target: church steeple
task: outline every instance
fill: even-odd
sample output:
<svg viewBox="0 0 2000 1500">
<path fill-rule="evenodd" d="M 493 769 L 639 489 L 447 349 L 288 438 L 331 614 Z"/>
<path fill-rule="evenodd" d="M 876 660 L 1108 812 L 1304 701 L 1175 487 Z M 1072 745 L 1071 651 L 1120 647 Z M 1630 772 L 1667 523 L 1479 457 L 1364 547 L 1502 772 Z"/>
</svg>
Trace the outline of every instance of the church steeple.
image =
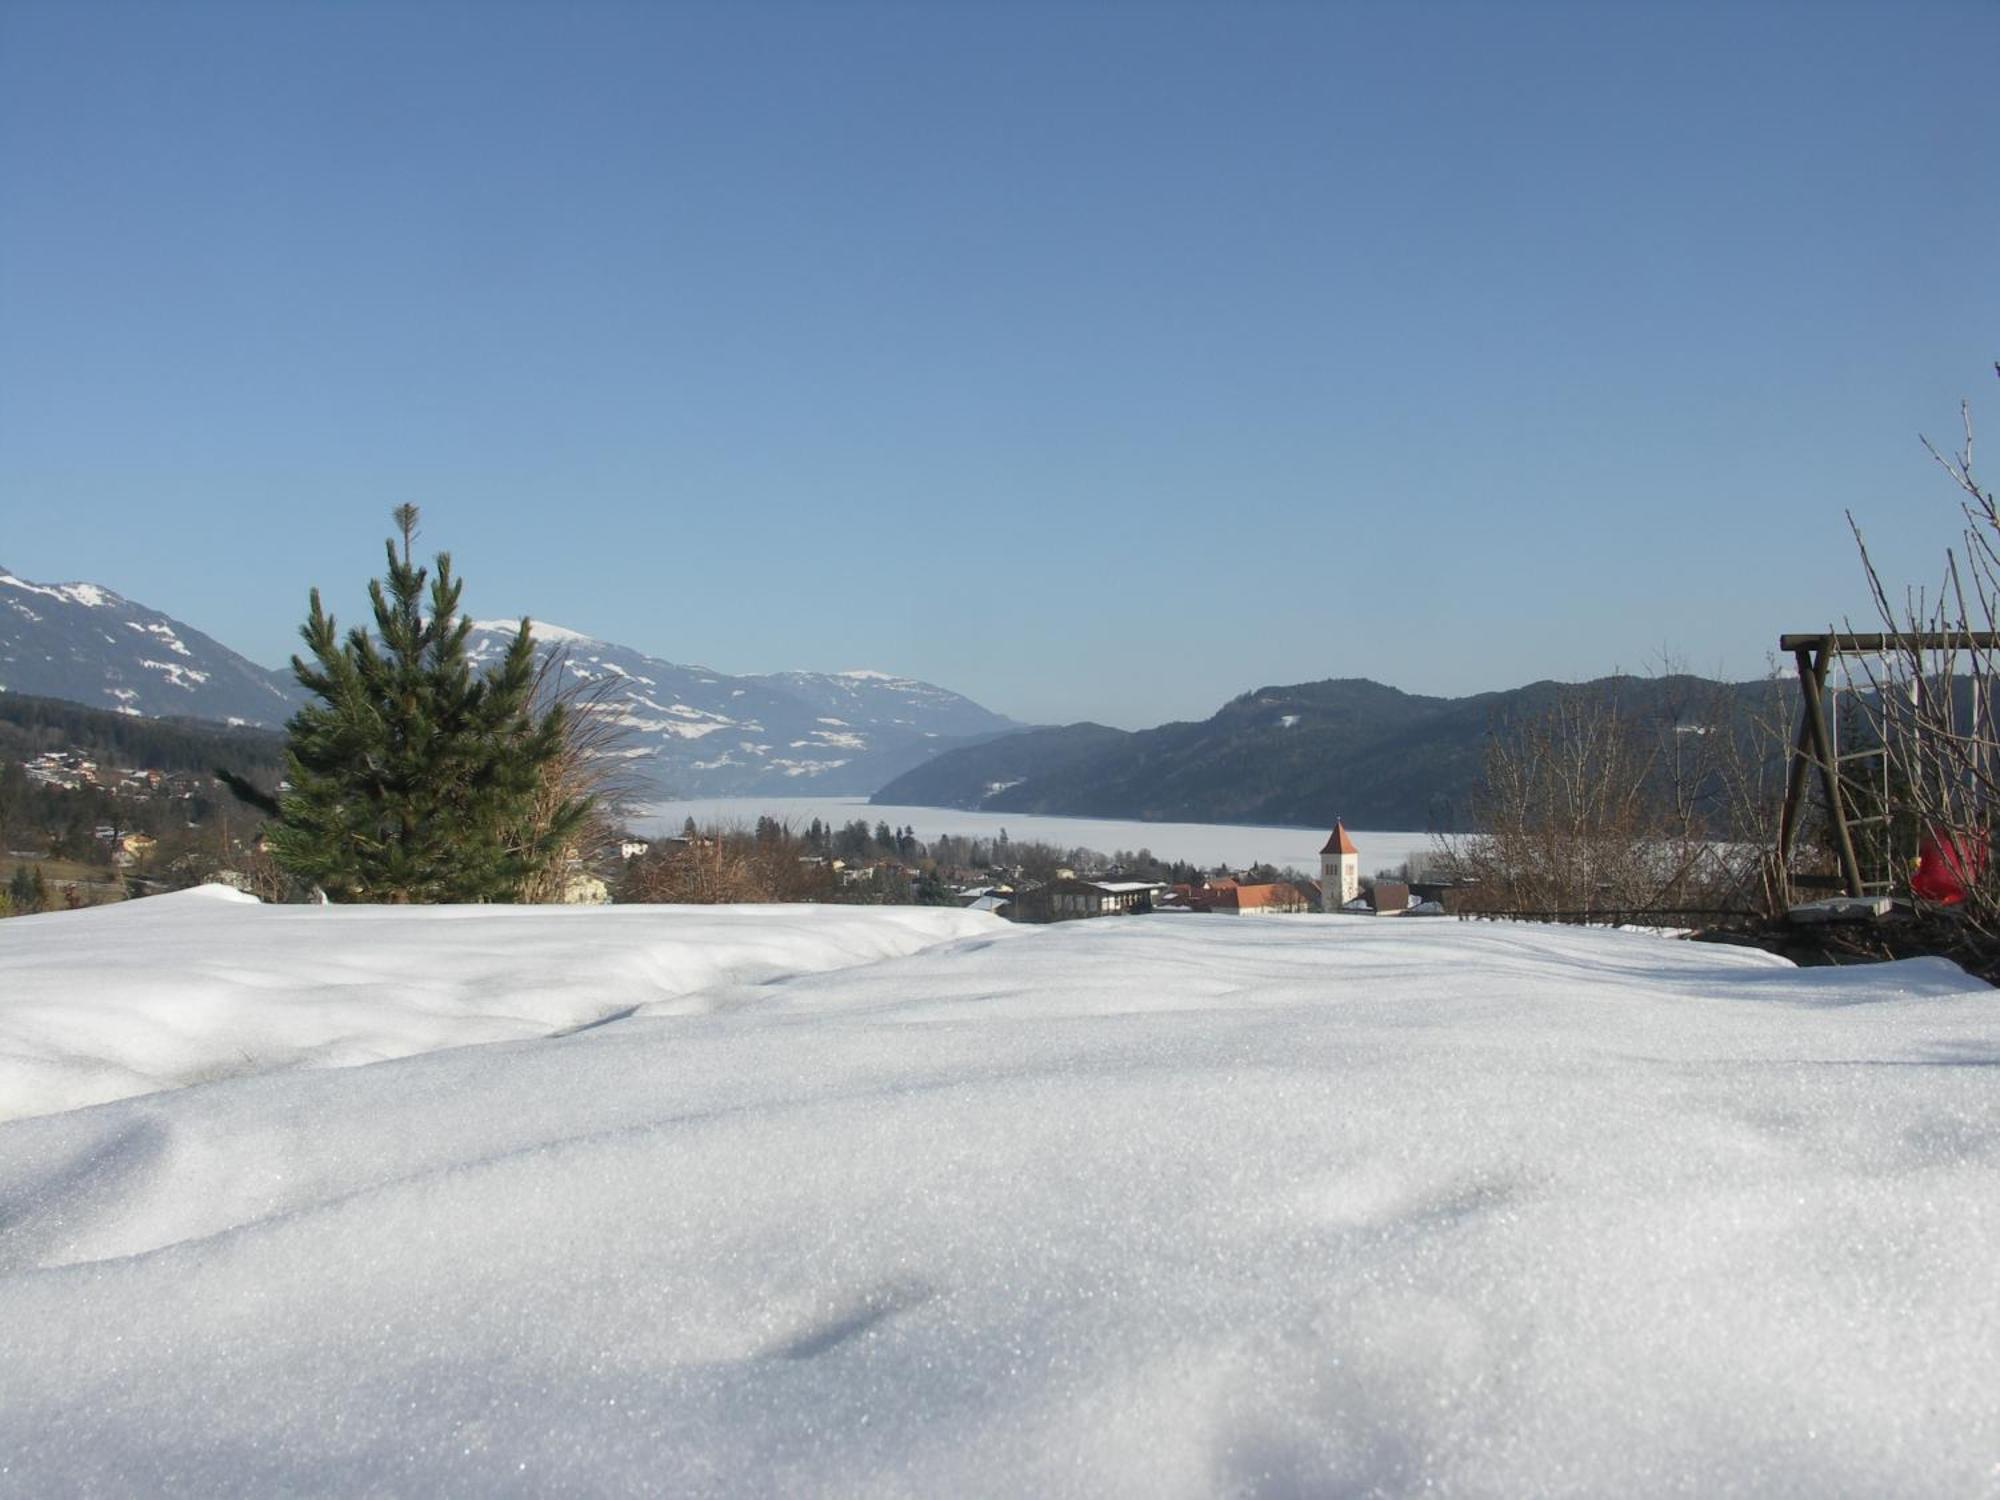
<svg viewBox="0 0 2000 1500">
<path fill-rule="evenodd" d="M 1327 912 L 1338 911 L 1348 902 L 1359 897 L 1359 852 L 1342 824 L 1337 820 L 1321 853 L 1321 910 Z"/>
</svg>

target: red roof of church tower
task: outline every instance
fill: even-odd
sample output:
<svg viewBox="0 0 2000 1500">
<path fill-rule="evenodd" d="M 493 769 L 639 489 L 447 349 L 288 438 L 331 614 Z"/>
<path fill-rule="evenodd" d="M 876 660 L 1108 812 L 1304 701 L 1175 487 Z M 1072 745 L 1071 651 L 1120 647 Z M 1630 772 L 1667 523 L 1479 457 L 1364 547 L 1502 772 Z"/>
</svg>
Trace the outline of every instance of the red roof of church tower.
<svg viewBox="0 0 2000 1500">
<path fill-rule="evenodd" d="M 1358 850 L 1344 829 L 1344 825 L 1337 821 L 1325 846 L 1320 851 L 1322 855 L 1334 853 L 1358 855 Z"/>
</svg>

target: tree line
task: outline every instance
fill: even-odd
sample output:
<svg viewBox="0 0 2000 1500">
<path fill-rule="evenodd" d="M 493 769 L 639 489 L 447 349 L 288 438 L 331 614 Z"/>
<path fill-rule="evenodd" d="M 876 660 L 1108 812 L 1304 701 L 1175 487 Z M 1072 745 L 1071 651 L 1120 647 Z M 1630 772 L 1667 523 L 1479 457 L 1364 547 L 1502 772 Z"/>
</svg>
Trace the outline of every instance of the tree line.
<svg viewBox="0 0 2000 1500">
<path fill-rule="evenodd" d="M 25 761 L 49 751 L 74 751 L 103 765 L 142 770 L 206 774 L 218 759 L 245 773 L 276 773 L 282 752 L 283 737 L 278 731 L 246 726 L 227 727 L 195 721 L 148 718 L 28 695 L 0 693 L 0 761 Z"/>
<path fill-rule="evenodd" d="M 0 888 L 0 915 L 30 914 L 77 903 L 193 885 L 214 872 L 258 863 L 245 846 L 255 833 L 258 819 L 245 816 L 209 772 L 220 758 L 241 775 L 275 778 L 282 740 L 275 732 L 139 719 L 50 700 L 0 694 L 0 870 L 12 866 Z M 64 785 L 30 774 L 26 764 L 50 754 L 63 756 L 62 771 L 76 784 Z M 113 866 L 120 841 L 133 834 L 152 841 L 143 856 L 122 872 Z M 94 762 L 93 781 L 66 762 Z"/>
<path fill-rule="evenodd" d="M 626 862 L 617 897 L 627 901 L 728 902 L 826 901 L 853 904 L 953 904 L 957 887 L 968 881 L 1046 883 L 1063 870 L 1117 872 L 1129 879 L 1198 882 L 1203 874 L 1192 863 L 1160 861 L 1147 850 L 1102 853 L 1078 846 L 1063 847 L 1042 841 L 1011 839 L 1003 829 L 993 839 L 947 834 L 923 841 L 912 828 L 858 818 L 839 825 L 815 817 L 801 829 L 764 814 L 748 827 L 700 827 L 690 817 L 677 838 L 655 841 L 644 854 Z"/>
</svg>

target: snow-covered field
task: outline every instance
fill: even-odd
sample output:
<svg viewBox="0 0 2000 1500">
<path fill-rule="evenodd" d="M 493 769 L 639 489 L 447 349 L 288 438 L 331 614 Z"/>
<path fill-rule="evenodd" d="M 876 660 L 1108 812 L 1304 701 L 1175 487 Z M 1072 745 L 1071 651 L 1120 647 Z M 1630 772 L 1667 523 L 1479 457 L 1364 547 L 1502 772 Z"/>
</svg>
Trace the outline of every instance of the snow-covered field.
<svg viewBox="0 0 2000 1500">
<path fill-rule="evenodd" d="M 1942 961 L 1802 972 L 1758 953 L 1617 933 L 1415 921 L 1139 917 L 1023 930 L 965 914 L 793 909 L 545 913 L 281 911 L 199 896 L 0 923 L 0 1003 L 10 1091 L 61 1055 L 89 1098 L 101 1075 L 180 1080 L 211 1032 L 216 1072 L 269 1069 L 0 1125 L 0 1493 L 951 1494 L 1980 1495 L 2000 1487 L 2000 1004 Z M 386 1036 L 392 1049 L 485 1042 L 350 1068 Z M 637 1006 L 637 1013 L 564 1036 L 531 1036 Z"/>
<path fill-rule="evenodd" d="M 938 941 L 990 930 L 995 919 L 954 909 L 767 906 L 709 907 L 269 907 L 220 885 L 147 900 L 0 924 L 0 1121 L 271 1068 L 351 1066 L 466 1044 L 543 1037 L 636 1010 L 659 1011 L 683 1002 L 711 1009 L 732 989 L 911 953 Z"/>
<path fill-rule="evenodd" d="M 1154 822 L 955 810 L 917 806 L 873 805 L 864 798 L 735 797 L 652 803 L 642 808 L 634 824 L 653 834 L 677 834 L 689 816 L 701 826 L 753 826 L 760 815 L 769 815 L 802 830 L 815 818 L 836 826 L 858 819 L 914 828 L 918 839 L 929 840 L 948 834 L 992 840 L 1004 828 L 1012 840 L 1045 842 L 1064 849 L 1080 847 L 1106 854 L 1147 849 L 1163 860 L 1181 860 L 1208 868 L 1224 864 L 1239 869 L 1262 862 L 1316 874 L 1330 827 L 1307 828 L 1197 823 Z M 1426 832 L 1348 830 L 1360 853 L 1363 874 L 1401 866 L 1414 853 L 1430 853 L 1434 842 Z"/>
</svg>

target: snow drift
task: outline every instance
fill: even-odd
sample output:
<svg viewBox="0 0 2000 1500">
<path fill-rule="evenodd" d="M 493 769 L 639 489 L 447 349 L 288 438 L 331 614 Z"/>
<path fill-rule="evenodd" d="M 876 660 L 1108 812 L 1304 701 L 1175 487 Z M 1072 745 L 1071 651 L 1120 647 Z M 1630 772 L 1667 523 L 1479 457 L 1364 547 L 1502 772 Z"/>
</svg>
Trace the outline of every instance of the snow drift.
<svg viewBox="0 0 2000 1500">
<path fill-rule="evenodd" d="M 459 1048 L 367 1067 L 266 1072 L 0 1126 L 0 1488 L 18 1492 L 1098 1494 L 1919 1494 L 1988 1492 L 1999 1464 L 2000 1015 L 1991 992 L 1940 961 L 1804 973 L 1762 955 L 1625 934 L 1408 922 L 1140 918 L 1020 932 L 977 920 L 897 958 L 905 913 L 701 913 L 717 943 L 769 926 L 773 974 L 754 988 L 720 962 L 718 988 L 572 1035 Z M 415 946 L 489 954 L 496 985 L 516 941 L 525 972 L 550 930 L 442 911 L 371 925 L 193 901 L 143 912 L 160 970 L 178 972 L 281 930 L 252 964 L 270 1004 L 336 1004 L 327 976 L 377 941 L 405 955 L 370 972 L 387 1005 Z M 110 918 L 49 920 L 34 945 L 82 999 L 105 991 L 123 939 Z M 850 922 L 881 925 L 884 961 L 782 977 L 785 947 Z M 567 914 L 612 975 L 659 939 L 658 912 Z M 670 964 L 672 989 L 700 963 L 694 929 Z"/>
<path fill-rule="evenodd" d="M 911 953 L 934 942 L 1003 927 L 993 918 L 953 910 L 774 907 L 262 906 L 254 898 L 218 885 L 173 895 L 0 923 L 0 1120 L 69 1108 L 182 1084 L 287 1066 L 346 1066 L 465 1044 L 534 1037 L 696 994 L 715 1004 L 727 988 Z"/>
</svg>

